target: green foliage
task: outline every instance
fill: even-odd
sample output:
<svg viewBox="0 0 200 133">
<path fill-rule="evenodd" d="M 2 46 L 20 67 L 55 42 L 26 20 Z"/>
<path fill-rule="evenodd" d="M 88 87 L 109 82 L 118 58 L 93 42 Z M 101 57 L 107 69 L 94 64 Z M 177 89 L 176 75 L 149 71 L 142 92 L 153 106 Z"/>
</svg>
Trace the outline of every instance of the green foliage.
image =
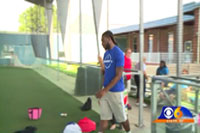
<svg viewBox="0 0 200 133">
<path fill-rule="evenodd" d="M 58 69 L 58 65 L 56 64 L 52 64 L 48 65 L 49 67 L 57 70 L 59 69 L 60 70 L 59 71 L 64 73 L 70 76 L 75 77 L 76 77 L 77 72 L 79 65 L 68 65 L 63 63 L 59 63 L 59 67 Z"/>
<path fill-rule="evenodd" d="M 21 15 L 20 13 L 19 20 L 20 25 L 19 27 L 19 31 L 21 32 L 25 32 L 42 33 L 47 33 L 48 29 L 48 23 L 44 7 L 39 7 L 41 6 L 34 5 L 33 7 L 27 8 Z M 55 6 L 53 6 L 53 30 L 56 31 L 57 31 L 57 15 Z"/>
</svg>

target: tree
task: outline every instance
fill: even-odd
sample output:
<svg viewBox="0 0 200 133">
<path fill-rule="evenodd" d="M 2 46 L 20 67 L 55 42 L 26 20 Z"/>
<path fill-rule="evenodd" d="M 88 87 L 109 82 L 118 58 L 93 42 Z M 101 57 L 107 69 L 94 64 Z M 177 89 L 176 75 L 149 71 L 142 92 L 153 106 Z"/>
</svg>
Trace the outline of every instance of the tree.
<svg viewBox="0 0 200 133">
<path fill-rule="evenodd" d="M 19 20 L 20 25 L 19 27 L 19 31 L 21 32 L 25 32 L 42 33 L 47 33 L 48 29 L 48 24 L 47 19 L 45 13 L 45 8 L 43 7 L 37 6 L 39 5 L 34 5 L 33 7 L 27 8 L 21 15 L 20 13 Z M 53 6 L 53 30 L 56 31 L 57 31 L 57 15 L 55 6 Z"/>
</svg>

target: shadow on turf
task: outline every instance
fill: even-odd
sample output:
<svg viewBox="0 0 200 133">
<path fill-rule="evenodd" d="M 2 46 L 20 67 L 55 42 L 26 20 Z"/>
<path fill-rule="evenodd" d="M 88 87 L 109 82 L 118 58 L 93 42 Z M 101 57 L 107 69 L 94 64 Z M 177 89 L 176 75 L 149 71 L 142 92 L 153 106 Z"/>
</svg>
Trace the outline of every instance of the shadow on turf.
<svg viewBox="0 0 200 133">
<path fill-rule="evenodd" d="M 36 127 L 31 126 L 27 126 L 27 128 L 26 126 L 24 130 L 20 130 L 13 133 L 35 133 L 37 129 Z"/>
</svg>

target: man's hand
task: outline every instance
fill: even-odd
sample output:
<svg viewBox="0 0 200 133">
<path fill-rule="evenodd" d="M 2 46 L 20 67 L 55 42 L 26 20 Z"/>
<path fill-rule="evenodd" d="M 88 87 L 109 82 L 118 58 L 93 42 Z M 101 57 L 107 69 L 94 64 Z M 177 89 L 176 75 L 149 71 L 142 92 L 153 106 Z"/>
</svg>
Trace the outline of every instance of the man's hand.
<svg viewBox="0 0 200 133">
<path fill-rule="evenodd" d="M 99 55 L 98 56 L 98 61 L 100 62 L 98 62 L 100 65 L 102 74 L 104 74 L 105 73 L 103 61 L 102 57 Z"/>
<path fill-rule="evenodd" d="M 99 54 L 98 56 L 98 60 L 99 64 L 103 64 L 103 60 L 101 56 Z"/>
<path fill-rule="evenodd" d="M 102 89 L 96 93 L 96 98 L 102 99 L 101 98 L 106 94 L 106 90 L 104 89 Z"/>
</svg>

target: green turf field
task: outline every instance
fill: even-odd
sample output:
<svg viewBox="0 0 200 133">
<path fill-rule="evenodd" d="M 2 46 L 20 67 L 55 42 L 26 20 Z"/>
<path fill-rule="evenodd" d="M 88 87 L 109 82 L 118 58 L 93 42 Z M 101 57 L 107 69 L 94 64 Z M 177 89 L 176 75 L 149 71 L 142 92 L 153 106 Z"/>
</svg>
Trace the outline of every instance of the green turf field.
<svg viewBox="0 0 200 133">
<path fill-rule="evenodd" d="M 47 80 L 34 71 L 30 69 L 17 68 L 9 67 L 0 67 L 0 116 L 1 114 L 0 123 L 0 133 L 12 133 L 17 130 L 20 130 L 29 125 L 37 127 L 38 129 L 37 133 L 62 133 L 63 130 L 66 124 L 71 121 L 75 121 L 76 122 L 85 116 L 99 123 L 99 116 L 96 112 L 92 111 L 82 112 L 79 108 L 83 105 L 81 103 L 70 95 L 63 91 L 58 87 Z M 41 107 L 43 110 L 41 119 L 35 121 L 29 120 L 27 110 L 30 107 Z M 61 112 L 65 112 L 69 115 L 66 117 L 62 117 L 59 115 Z M 114 130 L 113 133 L 118 133 L 119 131 Z"/>
</svg>

